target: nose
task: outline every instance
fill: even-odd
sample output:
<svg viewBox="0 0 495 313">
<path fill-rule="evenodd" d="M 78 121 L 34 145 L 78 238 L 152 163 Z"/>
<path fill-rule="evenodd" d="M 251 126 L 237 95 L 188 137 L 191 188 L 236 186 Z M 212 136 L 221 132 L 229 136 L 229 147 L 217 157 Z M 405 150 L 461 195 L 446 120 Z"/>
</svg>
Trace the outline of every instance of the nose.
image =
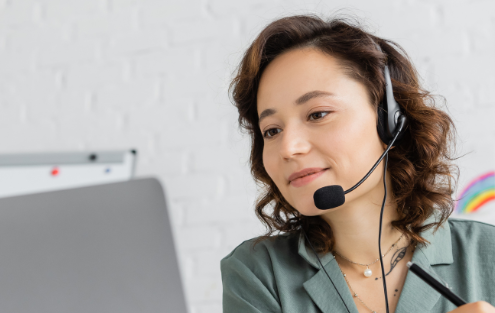
<svg viewBox="0 0 495 313">
<path fill-rule="evenodd" d="M 304 155 L 308 153 L 311 148 L 311 144 L 309 140 L 308 135 L 302 128 L 294 126 L 286 127 L 282 133 L 283 134 L 280 149 L 280 153 L 282 158 L 287 161 L 298 156 Z"/>
</svg>

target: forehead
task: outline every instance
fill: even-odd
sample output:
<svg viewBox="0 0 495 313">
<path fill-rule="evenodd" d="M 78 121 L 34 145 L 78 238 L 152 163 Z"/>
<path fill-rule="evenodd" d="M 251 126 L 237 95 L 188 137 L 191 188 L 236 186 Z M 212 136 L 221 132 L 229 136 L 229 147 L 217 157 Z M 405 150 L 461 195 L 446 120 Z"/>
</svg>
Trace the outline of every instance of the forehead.
<svg viewBox="0 0 495 313">
<path fill-rule="evenodd" d="M 257 100 L 258 112 L 269 106 L 270 107 L 279 103 L 292 103 L 301 95 L 309 91 L 316 90 L 322 90 L 335 93 L 342 89 L 344 74 L 336 58 L 314 48 L 304 48 L 288 51 L 277 57 L 267 66 L 262 75 L 260 81 L 257 96 Z"/>
</svg>

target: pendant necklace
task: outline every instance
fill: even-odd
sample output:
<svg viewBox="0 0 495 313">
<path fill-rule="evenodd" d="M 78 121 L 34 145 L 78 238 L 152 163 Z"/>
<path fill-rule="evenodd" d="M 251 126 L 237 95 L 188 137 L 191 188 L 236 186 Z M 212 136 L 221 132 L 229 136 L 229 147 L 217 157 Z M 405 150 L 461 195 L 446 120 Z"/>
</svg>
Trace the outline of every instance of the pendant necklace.
<svg viewBox="0 0 495 313">
<path fill-rule="evenodd" d="M 346 260 L 354 264 L 362 265 L 367 267 L 363 274 L 364 274 L 365 277 L 369 277 L 372 275 L 372 271 L 373 270 L 369 269 L 369 266 L 373 264 L 379 260 L 379 258 L 372 262 L 368 264 L 357 263 L 357 262 L 352 261 L 338 253 L 338 252 L 334 250 L 333 252 L 341 257 Z M 390 248 L 386 253 L 381 256 L 384 257 L 385 257 L 389 251 L 391 251 L 394 246 L 397 245 L 397 244 L 403 236 L 405 234 L 402 234 L 399 238 Z"/>
<path fill-rule="evenodd" d="M 352 296 L 356 298 L 372 313 L 377 313 L 377 311 L 372 309 L 360 298 L 356 292 L 355 292 L 346 276 L 346 275 L 342 270 L 337 260 L 335 258 L 337 265 L 338 265 L 341 272 L 350 289 Z M 417 245 L 416 244 L 413 248 L 413 254 L 414 252 L 414 251 Z M 412 243 L 412 242 L 407 246 L 408 248 Z M 398 247 L 397 250 L 399 249 Z"/>
</svg>

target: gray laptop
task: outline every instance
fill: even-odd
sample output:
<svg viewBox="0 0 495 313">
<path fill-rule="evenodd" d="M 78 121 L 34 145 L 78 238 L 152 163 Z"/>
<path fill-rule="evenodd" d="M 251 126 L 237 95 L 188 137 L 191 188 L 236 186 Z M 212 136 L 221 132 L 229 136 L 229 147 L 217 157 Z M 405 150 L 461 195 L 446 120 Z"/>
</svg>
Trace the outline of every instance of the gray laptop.
<svg viewBox="0 0 495 313">
<path fill-rule="evenodd" d="M 129 181 L 12 197 L 0 199 L 0 312 L 51 312 L 83 312 L 87 313 L 134 312 L 144 313 L 153 312 L 186 313 L 186 307 L 174 244 L 162 186 L 154 177 Z"/>
</svg>

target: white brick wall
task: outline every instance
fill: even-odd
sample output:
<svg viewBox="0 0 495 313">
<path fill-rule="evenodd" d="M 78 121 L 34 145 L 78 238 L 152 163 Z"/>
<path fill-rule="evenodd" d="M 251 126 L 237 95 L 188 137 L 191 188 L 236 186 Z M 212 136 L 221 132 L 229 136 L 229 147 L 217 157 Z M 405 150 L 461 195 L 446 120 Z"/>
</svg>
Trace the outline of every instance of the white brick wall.
<svg viewBox="0 0 495 313">
<path fill-rule="evenodd" d="M 189 0 L 179 1 L 137 0 L 90 0 L 78 1 L 56 0 L 0 0 L 0 131 L 2 135 L 0 152 L 55 151 L 137 148 L 139 152 L 138 176 L 157 175 L 165 184 L 178 246 L 190 313 L 221 312 L 221 286 L 219 261 L 239 243 L 261 233 L 262 228 L 252 212 L 256 191 L 248 170 L 249 140 L 238 131 L 236 109 L 228 102 L 227 89 L 232 73 L 244 50 L 264 25 L 281 16 L 306 13 L 328 14 L 343 8 L 364 18 L 377 35 L 395 40 L 405 48 L 413 59 L 425 83 L 433 92 L 446 96 L 449 111 L 457 123 L 460 139 L 459 154 L 474 151 L 457 162 L 461 167 L 461 187 L 474 176 L 494 168 L 495 102 L 495 3 L 491 0 L 375 0 L 318 1 L 314 0 Z"/>
</svg>

